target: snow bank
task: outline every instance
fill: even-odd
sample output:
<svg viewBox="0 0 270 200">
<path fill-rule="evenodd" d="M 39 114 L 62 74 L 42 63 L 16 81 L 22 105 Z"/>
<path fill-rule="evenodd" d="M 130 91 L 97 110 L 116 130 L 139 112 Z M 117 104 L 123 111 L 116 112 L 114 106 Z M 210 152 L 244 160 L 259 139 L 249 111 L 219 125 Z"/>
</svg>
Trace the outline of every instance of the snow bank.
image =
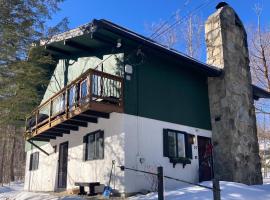
<svg viewBox="0 0 270 200">
<path fill-rule="evenodd" d="M 0 200 L 82 200 L 82 198 L 73 196 L 66 196 L 60 197 L 52 195 L 45 193 L 39 193 L 29 192 L 23 191 L 23 183 L 13 183 L 8 186 L 0 187 Z"/>
<path fill-rule="evenodd" d="M 270 199 L 270 184 L 268 183 L 263 185 L 249 186 L 243 184 L 231 182 L 220 182 L 221 188 L 221 192 L 222 200 L 265 200 Z M 212 191 L 207 189 L 196 186 L 191 186 L 189 187 L 185 187 L 170 191 L 165 191 L 165 199 L 168 200 L 212 200 L 213 198 Z M 151 193 L 147 195 L 142 195 L 128 198 L 131 200 L 157 200 L 157 193 Z M 211 182 L 204 182 L 203 185 L 212 186 Z"/>
<path fill-rule="evenodd" d="M 267 182 L 263 185 L 248 186 L 243 184 L 231 182 L 220 182 L 222 199 L 223 200 L 270 200 L 270 182 Z M 45 193 L 39 193 L 29 192 L 23 191 L 23 183 L 14 183 L 9 186 L 0 187 L 0 200 L 82 200 L 82 198 L 74 196 L 66 196 L 60 197 Z M 182 187 L 175 190 L 165 192 L 166 200 L 213 200 L 212 191 L 207 189 L 196 186 L 190 186 L 188 187 Z M 130 200 L 157 200 L 157 193 L 151 193 L 147 195 L 142 195 L 128 198 Z M 203 185 L 207 186 L 211 186 L 211 182 L 204 182 Z"/>
</svg>

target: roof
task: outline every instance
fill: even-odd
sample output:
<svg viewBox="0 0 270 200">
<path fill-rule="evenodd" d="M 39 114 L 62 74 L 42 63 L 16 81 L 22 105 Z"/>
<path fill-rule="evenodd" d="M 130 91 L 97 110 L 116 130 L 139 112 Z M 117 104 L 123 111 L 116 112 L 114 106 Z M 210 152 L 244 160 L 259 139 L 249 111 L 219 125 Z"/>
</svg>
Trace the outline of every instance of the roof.
<svg viewBox="0 0 270 200">
<path fill-rule="evenodd" d="M 111 47 L 113 44 L 115 47 L 120 36 L 122 40 L 123 39 L 130 40 L 138 44 L 151 49 L 154 49 L 176 59 L 184 61 L 190 64 L 189 67 L 193 69 L 204 73 L 210 77 L 217 77 L 221 75 L 223 70 L 211 65 L 209 65 L 191 57 L 174 49 L 169 48 L 151 39 L 134 32 L 104 19 L 98 20 L 95 19 L 91 22 L 66 32 L 56 35 L 52 37 L 48 40 L 43 40 L 39 43 L 45 46 L 48 51 L 53 54 L 59 57 L 62 57 L 74 55 L 83 55 L 83 52 L 89 52 L 93 51 L 97 47 L 104 47 L 102 48 Z M 255 100 L 258 100 L 260 98 L 270 98 L 270 92 L 267 91 L 257 86 L 253 85 L 253 95 Z M 110 36 L 109 38 L 108 33 Z"/>
<path fill-rule="evenodd" d="M 99 20 L 94 19 L 92 22 L 66 32 L 53 36 L 49 40 L 45 40 L 41 41 L 41 45 L 45 45 L 48 51 L 55 54 L 59 56 L 76 54 L 83 49 L 84 51 L 93 49 L 97 46 L 100 45 L 104 47 L 109 44 L 113 43 L 116 45 L 117 41 L 117 37 L 126 40 L 132 41 L 138 44 L 148 48 L 156 50 L 177 60 L 181 60 L 190 64 L 189 67 L 195 70 L 200 71 L 204 73 L 208 76 L 218 76 L 221 74 L 222 70 L 216 67 L 207 64 L 197 60 L 174 49 L 169 48 L 151 39 L 134 32 L 111 22 L 103 19 Z M 111 37 L 105 36 L 105 34 L 110 34 Z"/>
</svg>

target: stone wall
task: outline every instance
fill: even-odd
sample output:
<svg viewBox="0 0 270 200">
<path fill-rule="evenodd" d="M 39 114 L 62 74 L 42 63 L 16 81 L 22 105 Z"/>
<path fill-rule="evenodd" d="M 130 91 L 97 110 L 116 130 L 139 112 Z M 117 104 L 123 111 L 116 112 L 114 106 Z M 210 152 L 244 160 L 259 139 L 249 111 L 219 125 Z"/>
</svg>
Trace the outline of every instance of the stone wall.
<svg viewBox="0 0 270 200">
<path fill-rule="evenodd" d="M 216 78 L 209 78 L 208 85 L 212 128 L 214 150 L 213 148 L 214 169 L 215 177 L 221 180 L 232 181 L 248 184 L 260 184 L 262 181 L 257 134 L 255 112 L 252 91 L 246 32 L 241 21 L 233 9 L 230 6 L 226 5 L 217 10 L 214 14 L 209 17 L 206 23 L 207 60 L 208 64 L 213 65 L 224 70 L 223 76 Z"/>
</svg>

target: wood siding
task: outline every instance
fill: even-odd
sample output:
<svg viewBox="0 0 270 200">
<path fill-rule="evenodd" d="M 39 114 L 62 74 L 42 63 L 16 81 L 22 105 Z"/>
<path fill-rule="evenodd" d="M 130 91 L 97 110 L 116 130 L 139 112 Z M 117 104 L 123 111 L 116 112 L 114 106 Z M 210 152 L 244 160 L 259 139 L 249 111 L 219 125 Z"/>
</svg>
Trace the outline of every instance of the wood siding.
<svg viewBox="0 0 270 200">
<path fill-rule="evenodd" d="M 211 130 L 209 106 L 208 95 L 207 80 L 206 76 L 188 68 L 188 66 L 183 63 L 174 63 L 164 59 L 162 60 L 157 57 L 159 56 L 146 55 L 146 58 L 142 65 L 136 66 L 130 80 L 125 80 L 125 89 L 124 93 L 125 97 L 125 113 L 159 120 L 191 126 L 204 129 Z"/>
</svg>

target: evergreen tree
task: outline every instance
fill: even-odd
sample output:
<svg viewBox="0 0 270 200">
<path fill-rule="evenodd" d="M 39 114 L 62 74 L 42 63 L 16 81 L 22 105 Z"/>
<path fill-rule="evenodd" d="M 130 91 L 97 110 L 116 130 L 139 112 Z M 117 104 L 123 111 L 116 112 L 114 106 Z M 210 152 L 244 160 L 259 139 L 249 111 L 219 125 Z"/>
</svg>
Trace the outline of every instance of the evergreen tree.
<svg viewBox="0 0 270 200">
<path fill-rule="evenodd" d="M 66 18 L 54 27 L 46 27 L 46 21 L 51 19 L 52 14 L 59 10 L 59 4 L 64 0 L 0 0 L 0 47 L 0 114 L 5 117 L 0 118 L 0 123 L 5 124 L 16 124 L 22 120 L 27 112 L 29 113 L 31 109 L 39 103 L 41 96 L 44 91 L 44 84 L 48 83 L 53 66 L 53 60 L 39 48 L 32 48 L 31 53 L 28 54 L 31 44 L 34 44 L 42 38 L 46 38 L 58 32 L 66 30 L 68 22 Z M 27 56 L 29 58 L 26 62 Z"/>
<path fill-rule="evenodd" d="M 56 61 L 50 55 L 45 52 L 44 48 L 32 44 L 37 44 L 40 39 L 45 39 L 56 33 L 67 30 L 67 26 L 68 22 L 66 18 L 61 21 L 54 27 L 46 27 L 46 21 L 51 19 L 52 15 L 59 10 L 59 4 L 64 0 L 0 0 L 0 93 L 0 162 L 0 183 L 13 181 L 24 174 L 24 144 L 22 130 L 24 124 L 25 116 L 31 112 L 33 108 L 39 104 L 48 83 L 55 67 Z"/>
</svg>

